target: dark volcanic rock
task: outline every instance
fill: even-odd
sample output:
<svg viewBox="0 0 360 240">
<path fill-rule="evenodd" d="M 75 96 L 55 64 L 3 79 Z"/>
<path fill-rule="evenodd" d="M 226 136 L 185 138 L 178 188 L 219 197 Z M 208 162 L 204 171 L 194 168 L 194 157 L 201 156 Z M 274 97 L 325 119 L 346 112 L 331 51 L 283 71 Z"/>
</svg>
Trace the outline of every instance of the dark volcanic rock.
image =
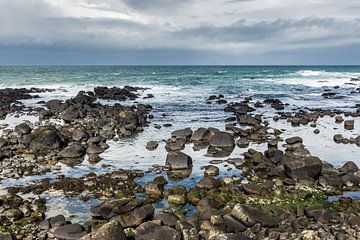
<svg viewBox="0 0 360 240">
<path fill-rule="evenodd" d="M 278 224 L 277 219 L 273 217 L 266 213 L 258 209 L 245 204 L 237 204 L 233 209 L 231 213 L 231 215 L 240 221 L 245 225 L 249 227 L 254 225 L 255 223 L 259 223 L 264 227 L 276 227 Z"/>
<path fill-rule="evenodd" d="M 155 210 L 153 206 L 149 204 L 133 209 L 135 210 L 114 217 L 114 221 L 115 220 L 119 221 L 124 228 L 133 227 L 135 227 L 139 225 L 145 220 L 153 216 Z"/>
<path fill-rule="evenodd" d="M 84 227 L 79 224 L 69 224 L 57 228 L 54 232 L 53 234 L 56 238 L 63 239 L 67 240 L 78 239 L 87 234 L 84 228 Z"/>
<path fill-rule="evenodd" d="M 311 156 L 307 157 L 303 157 L 287 156 L 284 160 L 284 165 L 285 173 L 290 177 L 294 179 L 299 179 L 308 177 L 312 178 L 316 178 L 320 175 L 322 167 L 322 163 L 320 159 L 316 157 Z"/>
<path fill-rule="evenodd" d="M 57 150 L 65 146 L 65 142 L 62 135 L 59 132 L 55 127 L 51 126 L 43 126 L 45 127 L 41 127 L 37 128 L 33 134 L 32 132 L 32 140 L 30 144 L 30 147 L 32 151 L 37 152 L 44 152 L 53 150 Z"/>
<path fill-rule="evenodd" d="M 82 240 L 126 240 L 126 236 L 123 228 L 119 222 L 115 221 L 111 221 L 111 222 L 105 224 L 98 229 L 79 239 Z"/>
<path fill-rule="evenodd" d="M 73 143 L 58 153 L 58 155 L 64 158 L 79 158 L 84 156 L 85 154 L 85 149 L 81 144 L 77 143 Z"/>
<path fill-rule="evenodd" d="M 165 165 L 169 167 L 174 170 L 178 169 L 182 169 L 191 168 L 192 166 L 192 158 L 189 156 L 181 152 L 169 152 L 167 155 L 166 161 Z"/>
<path fill-rule="evenodd" d="M 234 139 L 230 133 L 224 132 L 219 132 L 221 131 L 217 132 L 216 132 L 209 135 L 208 140 L 210 146 L 220 148 L 234 147 L 235 146 L 235 142 Z"/>
</svg>

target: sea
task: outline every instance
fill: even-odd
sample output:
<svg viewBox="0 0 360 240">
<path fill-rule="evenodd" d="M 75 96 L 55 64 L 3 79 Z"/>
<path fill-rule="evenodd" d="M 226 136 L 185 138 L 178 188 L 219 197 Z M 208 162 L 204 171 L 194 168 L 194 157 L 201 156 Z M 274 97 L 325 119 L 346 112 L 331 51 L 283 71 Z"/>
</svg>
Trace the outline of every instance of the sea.
<svg viewBox="0 0 360 240">
<path fill-rule="evenodd" d="M 145 103 L 153 106 L 151 123 L 144 131 L 130 138 L 109 142 L 110 148 L 100 156 L 104 159 L 96 164 L 91 164 L 86 160 L 77 166 L 72 167 L 59 163 L 61 170 L 40 176 L 28 177 L 21 179 L 3 179 L 0 184 L 1 191 L 6 191 L 6 187 L 23 185 L 45 178 L 55 178 L 60 174 L 75 177 L 80 177 L 92 172 L 99 174 L 109 172 L 119 168 L 126 169 L 149 171 L 144 178 L 136 180 L 141 184 L 159 175 L 151 170 L 156 166 L 164 165 L 166 157 L 165 142 L 171 135 L 172 131 L 182 128 L 189 127 L 195 130 L 200 127 L 214 127 L 225 130 L 225 119 L 232 115 L 224 111 L 224 105 L 213 103 L 209 104 L 207 100 L 208 96 L 222 94 L 228 102 L 240 101 L 247 97 L 252 97 L 254 101 L 275 98 L 289 104 L 285 110 L 317 108 L 353 111 L 356 104 L 360 104 L 360 94 L 349 94 L 360 86 L 360 66 L 0 66 L 0 88 L 38 87 L 55 89 L 54 92 L 40 94 L 40 99 L 24 100 L 24 105 L 37 106 L 40 100 L 60 99 L 64 100 L 74 96 L 80 91 L 91 91 L 96 86 L 122 87 L 127 85 L 147 88 L 141 95 L 153 94 L 154 98 L 140 98 L 135 101 L 120 102 L 125 105 L 135 105 L 139 103 Z M 309 126 L 292 127 L 286 120 L 272 122 L 271 117 L 275 112 L 269 106 L 258 110 L 258 113 L 267 115 L 272 128 L 284 129 L 283 138 L 300 135 L 304 140 L 304 144 L 312 154 L 336 166 L 340 166 L 347 161 L 353 161 L 360 167 L 360 148 L 355 145 L 339 145 L 334 143 L 333 136 L 340 133 L 347 137 L 358 137 L 359 133 L 360 120 L 355 118 L 355 131 L 345 131 L 343 126 L 335 123 L 333 118 L 327 117 L 321 118 L 316 125 L 321 134 L 315 135 Z M 61 212 L 74 220 L 85 221 L 90 206 L 99 202 L 95 199 L 85 202 L 77 198 L 54 194 L 48 194 L 48 216 Z M 169 181 L 168 187 L 179 185 L 192 188 L 203 175 L 203 166 L 209 165 L 214 158 L 206 156 L 206 150 L 194 151 L 191 145 L 185 148 L 184 152 L 192 156 L 194 166 L 188 178 L 176 181 Z M 21 116 L 9 116 L 5 119 L 0 120 L 0 124 L 7 123 L 9 128 L 24 121 L 37 121 L 36 117 L 23 115 Z M 241 176 L 241 171 L 224 162 L 218 165 L 221 176 Z M 344 98 L 334 99 L 326 99 L 321 96 L 327 88 Z M 159 146 L 154 152 L 145 149 L 146 141 L 155 140 L 160 142 Z M 236 148 L 229 158 L 241 157 L 246 149 Z M 264 151 L 267 144 L 251 144 L 249 148 Z M 162 125 L 169 122 L 173 127 L 154 128 L 154 124 Z M 167 207 L 167 202 L 161 202 L 158 207 Z M 110 105 L 116 102 L 99 100 Z"/>
</svg>

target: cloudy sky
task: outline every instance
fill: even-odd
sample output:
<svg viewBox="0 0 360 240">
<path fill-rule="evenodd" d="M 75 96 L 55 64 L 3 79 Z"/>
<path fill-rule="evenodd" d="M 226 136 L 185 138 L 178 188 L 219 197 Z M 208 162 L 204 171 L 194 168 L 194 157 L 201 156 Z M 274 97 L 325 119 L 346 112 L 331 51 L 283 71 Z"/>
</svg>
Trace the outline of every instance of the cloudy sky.
<svg viewBox="0 0 360 240">
<path fill-rule="evenodd" d="M 0 0 L 0 64 L 360 64 L 360 0 L 355 0 Z"/>
</svg>

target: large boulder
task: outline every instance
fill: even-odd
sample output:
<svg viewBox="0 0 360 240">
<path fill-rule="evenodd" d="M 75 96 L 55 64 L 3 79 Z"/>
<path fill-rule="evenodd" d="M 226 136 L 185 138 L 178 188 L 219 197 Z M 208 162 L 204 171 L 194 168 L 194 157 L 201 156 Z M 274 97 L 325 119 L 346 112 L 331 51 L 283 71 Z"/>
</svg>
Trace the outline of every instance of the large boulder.
<svg viewBox="0 0 360 240">
<path fill-rule="evenodd" d="M 126 240 L 126 236 L 123 228 L 119 222 L 115 221 L 111 221 L 111 222 L 105 224 L 101 227 L 95 231 L 94 231 L 83 237 L 79 239 L 82 240 Z"/>
<path fill-rule="evenodd" d="M 171 168 L 172 170 L 183 169 L 191 168 L 192 166 L 192 158 L 189 156 L 181 152 L 169 152 L 167 155 L 166 161 L 165 165 Z"/>
<path fill-rule="evenodd" d="M 44 152 L 53 150 L 57 150 L 65 146 L 65 142 L 62 135 L 60 133 L 55 127 L 51 126 L 45 126 L 38 128 L 32 135 L 32 140 L 30 144 L 30 149 L 35 152 Z"/>
<path fill-rule="evenodd" d="M 119 199 L 121 200 L 116 200 L 104 202 L 99 205 L 91 207 L 90 212 L 92 217 L 98 219 L 104 219 L 108 220 L 112 218 L 113 217 L 129 212 L 133 210 L 137 207 L 141 205 L 142 204 L 138 201 L 131 199 Z"/>
<path fill-rule="evenodd" d="M 322 163 L 320 159 L 316 157 L 312 156 L 299 157 L 295 156 L 288 156 L 283 160 L 284 162 L 284 166 L 285 174 L 292 178 L 293 179 L 300 179 L 309 177 L 312 178 L 316 179 L 320 175 L 322 168 Z"/>
<path fill-rule="evenodd" d="M 235 142 L 234 139 L 230 133 L 224 132 L 218 131 L 220 132 L 215 132 L 209 135 L 208 140 L 209 145 L 213 147 L 220 148 L 230 148 L 235 146 Z"/>
</svg>

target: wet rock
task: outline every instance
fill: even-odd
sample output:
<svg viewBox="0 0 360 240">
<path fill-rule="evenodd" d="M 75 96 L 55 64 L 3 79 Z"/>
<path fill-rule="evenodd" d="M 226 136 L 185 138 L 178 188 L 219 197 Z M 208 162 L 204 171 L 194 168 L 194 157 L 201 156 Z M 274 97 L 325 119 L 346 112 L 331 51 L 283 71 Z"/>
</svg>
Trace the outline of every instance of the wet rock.
<svg viewBox="0 0 360 240">
<path fill-rule="evenodd" d="M 227 214 L 223 216 L 224 220 L 224 224 L 227 231 L 228 232 L 235 233 L 239 233 L 245 231 L 247 227 L 238 220 L 235 218 L 230 214 Z"/>
<path fill-rule="evenodd" d="M 73 121 L 79 117 L 79 113 L 77 109 L 73 108 L 69 108 L 67 109 L 61 113 L 62 118 L 65 122 L 69 123 Z"/>
<path fill-rule="evenodd" d="M 133 93 L 142 88 L 135 88 L 127 86 L 123 87 L 125 88 L 111 87 L 113 88 L 103 87 L 98 87 L 94 88 L 94 90 L 95 96 L 101 99 L 105 99 L 114 100 L 124 101 L 128 99 L 132 100 L 136 99 L 139 95 Z"/>
<path fill-rule="evenodd" d="M 125 240 L 127 239 L 123 228 L 119 222 L 115 221 L 111 221 L 111 222 L 105 224 L 98 229 L 92 232 L 81 238 L 79 239 L 82 240 Z"/>
<path fill-rule="evenodd" d="M 148 195 L 157 196 L 161 196 L 163 191 L 163 186 L 153 181 L 151 182 L 149 182 L 145 184 L 144 189 L 145 187 L 145 191 Z"/>
<path fill-rule="evenodd" d="M 82 141 L 87 141 L 90 137 L 89 133 L 84 129 L 82 128 L 76 128 L 73 132 L 72 139 L 75 141 L 81 142 Z"/>
<path fill-rule="evenodd" d="M 207 128 L 200 128 L 196 130 L 191 137 L 191 141 L 195 142 L 204 141 L 206 140 L 210 132 Z"/>
<path fill-rule="evenodd" d="M 238 147 L 243 148 L 247 148 L 249 146 L 250 142 L 248 139 L 244 138 L 241 138 L 237 140 L 236 143 Z"/>
<path fill-rule="evenodd" d="M 342 123 L 344 120 L 342 116 L 336 116 L 335 118 L 335 122 L 338 123 Z"/>
<path fill-rule="evenodd" d="M 209 135 L 208 140 L 210 146 L 217 148 L 225 148 L 230 147 L 230 148 L 235 146 L 235 142 L 231 134 L 224 132 L 218 131 L 220 132 L 216 132 Z"/>
<path fill-rule="evenodd" d="M 346 120 L 344 123 L 344 128 L 347 130 L 354 130 L 354 120 Z"/>
<path fill-rule="evenodd" d="M 210 238 L 210 240 L 253 240 L 253 238 L 250 238 L 241 234 L 226 233 L 222 233 Z"/>
<path fill-rule="evenodd" d="M 0 240 L 17 240 L 16 236 L 12 233 L 0 233 Z"/>
<path fill-rule="evenodd" d="M 165 149 L 170 152 L 171 151 L 180 151 L 184 149 L 185 149 L 185 143 L 186 143 L 184 139 L 177 139 L 176 141 L 172 141 L 170 138 L 169 142 L 168 140 L 165 146 Z"/>
<path fill-rule="evenodd" d="M 146 148 L 150 151 L 151 151 L 155 150 L 158 146 L 158 142 L 156 141 L 150 141 L 148 142 L 147 143 Z"/>
<path fill-rule="evenodd" d="M 303 143 L 303 140 L 299 137 L 292 137 L 287 139 L 286 138 L 285 142 L 290 145 L 298 144 L 299 143 Z"/>
<path fill-rule="evenodd" d="M 57 150 L 61 148 L 65 145 L 65 140 L 64 142 L 63 137 L 54 126 L 45 126 L 37 129 L 35 131 L 32 135 L 32 140 L 30 144 L 30 147 L 33 152 L 45 152 L 53 150 Z"/>
<path fill-rule="evenodd" d="M 176 139 L 181 139 L 187 141 L 189 141 L 191 137 L 193 132 L 192 131 L 190 128 L 184 128 L 186 129 L 182 129 L 174 131 L 171 134 L 171 136 Z"/>
<path fill-rule="evenodd" d="M 153 206 L 149 204 L 136 208 L 132 211 L 119 215 L 113 218 L 115 220 L 119 221 L 124 228 L 133 227 L 135 227 L 139 225 L 144 221 L 149 218 L 152 217 L 155 210 Z"/>
<path fill-rule="evenodd" d="M 179 220 L 178 216 L 171 212 L 155 212 L 153 219 L 156 220 L 160 220 L 162 224 L 171 227 L 175 227 L 178 220 Z"/>
<path fill-rule="evenodd" d="M 77 143 L 73 143 L 58 153 L 58 155 L 64 158 L 79 158 L 84 156 L 85 154 L 85 149 L 82 145 Z"/>
<path fill-rule="evenodd" d="M 209 165 L 211 166 L 207 166 L 203 167 L 205 170 L 204 175 L 207 176 L 218 176 L 219 174 L 219 168 L 215 166 Z"/>
<path fill-rule="evenodd" d="M 180 169 L 192 168 L 192 158 L 189 156 L 181 152 L 169 152 L 167 155 L 166 161 L 165 165 L 175 170 Z"/>
<path fill-rule="evenodd" d="M 31 129 L 32 130 L 28 124 L 26 123 L 22 123 L 18 125 L 17 125 L 14 130 L 14 131 L 20 135 L 28 134 L 31 133 Z"/>
<path fill-rule="evenodd" d="M 287 157 L 284 161 L 284 168 L 286 175 L 287 175 L 293 179 L 299 179 L 308 177 L 313 178 L 317 178 L 320 174 L 322 167 L 322 163 L 320 159 L 316 157 L 310 156 L 308 157 Z"/>
<path fill-rule="evenodd" d="M 179 195 L 175 194 L 177 195 L 169 195 L 168 198 L 168 202 L 169 204 L 180 205 L 184 205 L 186 203 L 185 196 L 183 195 Z"/>
<path fill-rule="evenodd" d="M 245 225 L 249 227 L 253 226 L 255 223 L 259 223 L 264 227 L 276 227 L 278 224 L 277 219 L 273 217 L 266 213 L 258 209 L 245 204 L 237 204 L 233 209 L 231 213 L 232 216 L 243 223 Z"/>
<path fill-rule="evenodd" d="M 345 163 L 339 170 L 340 175 L 345 175 L 345 174 L 357 172 L 359 169 L 355 163 L 351 161 L 349 161 Z"/>
<path fill-rule="evenodd" d="M 87 233 L 82 225 L 78 224 L 66 224 L 68 225 L 64 225 L 57 228 L 55 230 L 53 233 L 54 237 L 58 238 L 59 239 L 63 239 L 67 240 L 78 239 L 86 235 Z"/>
<path fill-rule="evenodd" d="M 104 151 L 104 150 L 101 146 L 93 144 L 90 144 L 86 151 L 86 153 L 91 155 L 103 153 Z"/>
<path fill-rule="evenodd" d="M 217 187 L 221 186 L 221 181 L 212 177 L 206 177 L 204 178 L 197 183 L 197 187 L 207 189 L 217 188 Z"/>
</svg>

